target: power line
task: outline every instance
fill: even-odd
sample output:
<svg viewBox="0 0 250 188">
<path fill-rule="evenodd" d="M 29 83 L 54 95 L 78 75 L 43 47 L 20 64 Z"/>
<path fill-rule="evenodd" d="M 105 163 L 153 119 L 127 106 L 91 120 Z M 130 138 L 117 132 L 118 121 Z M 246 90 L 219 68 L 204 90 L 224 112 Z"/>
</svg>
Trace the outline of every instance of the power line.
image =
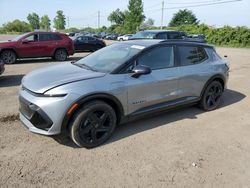
<svg viewBox="0 0 250 188">
<path fill-rule="evenodd" d="M 174 3 L 171 2 L 166 4 L 191 4 L 204 3 L 213 3 L 218 2 L 223 0 L 211 0 L 209 1 L 202 1 L 190 2 L 186 2 Z"/>
<path fill-rule="evenodd" d="M 243 1 L 241 0 L 231 0 L 227 1 L 220 2 L 208 3 L 194 5 L 186 6 L 175 7 L 165 8 L 166 9 L 176 9 L 187 8 L 196 7 L 207 6 L 219 4 L 224 4 L 236 2 Z"/>
</svg>

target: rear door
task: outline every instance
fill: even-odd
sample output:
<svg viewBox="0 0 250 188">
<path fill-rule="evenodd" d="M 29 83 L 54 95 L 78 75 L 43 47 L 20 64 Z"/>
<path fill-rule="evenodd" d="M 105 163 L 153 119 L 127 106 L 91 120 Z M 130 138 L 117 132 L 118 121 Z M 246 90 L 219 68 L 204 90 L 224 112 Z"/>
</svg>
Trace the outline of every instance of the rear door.
<svg viewBox="0 0 250 188">
<path fill-rule="evenodd" d="M 127 77 L 128 91 L 128 113 L 131 113 L 142 110 L 147 107 L 151 108 L 151 106 L 174 100 L 178 98 L 178 80 L 179 68 L 175 66 L 174 46 L 159 46 L 161 47 L 156 47 L 146 52 L 137 59 L 136 64 L 150 67 L 152 71 L 151 74 L 146 75 L 142 75 L 138 78 L 133 78 L 129 73 Z M 132 67 L 128 68 L 131 70 L 133 68 L 133 64 Z"/>
<path fill-rule="evenodd" d="M 45 33 L 41 33 L 43 34 L 39 34 L 39 42 L 41 49 L 41 54 L 39 55 L 44 56 L 49 56 L 53 55 L 55 48 L 57 44 L 57 40 L 56 42 L 55 38 L 53 34 Z"/>
<path fill-rule="evenodd" d="M 180 88 L 180 97 L 199 97 L 204 86 L 206 82 L 212 75 L 211 66 L 209 62 L 209 57 L 206 52 L 204 48 L 202 46 L 192 45 L 182 45 L 178 47 L 178 52 L 179 56 L 178 63 L 180 67 L 180 82 L 179 80 Z"/>
</svg>

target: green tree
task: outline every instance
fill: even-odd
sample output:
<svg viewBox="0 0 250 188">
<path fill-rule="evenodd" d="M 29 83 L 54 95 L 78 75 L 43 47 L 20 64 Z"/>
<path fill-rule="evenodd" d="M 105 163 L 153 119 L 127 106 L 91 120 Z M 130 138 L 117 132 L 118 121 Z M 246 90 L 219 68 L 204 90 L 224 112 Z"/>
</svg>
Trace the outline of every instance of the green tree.
<svg viewBox="0 0 250 188">
<path fill-rule="evenodd" d="M 56 17 L 54 19 L 54 26 L 57 30 L 61 30 L 65 29 L 66 22 L 65 19 L 66 21 L 65 15 L 64 15 L 62 10 L 58 10 L 57 13 Z"/>
<path fill-rule="evenodd" d="M 31 26 L 27 23 L 23 21 L 21 21 L 17 19 L 11 22 L 6 23 L 8 24 L 3 24 L 3 28 L 2 26 L 1 31 L 3 33 L 15 32 L 19 32 L 22 33 L 31 31 L 32 30 Z"/>
<path fill-rule="evenodd" d="M 135 33 L 139 28 L 139 27 L 143 21 L 144 21 L 145 17 L 143 13 L 143 7 L 142 0 L 129 0 L 128 11 L 128 12 L 125 19 L 125 24 L 124 24 L 126 32 L 129 33 Z"/>
<path fill-rule="evenodd" d="M 39 23 L 40 21 L 38 14 L 34 13 L 31 13 L 33 14 L 29 14 L 27 17 L 27 21 L 28 20 L 33 30 L 41 28 L 40 27 Z"/>
<path fill-rule="evenodd" d="M 191 25 L 189 24 L 197 25 L 199 24 L 199 20 L 196 17 L 194 13 L 190 10 L 184 9 L 179 11 L 175 14 L 174 15 L 172 19 L 169 24 L 170 27 L 174 27 L 184 25 Z"/>
<path fill-rule="evenodd" d="M 125 19 L 127 12 L 128 11 L 124 11 L 124 12 L 119 9 L 117 9 L 111 13 L 108 17 L 108 20 L 113 24 L 122 26 L 120 25 L 124 25 Z"/>
<path fill-rule="evenodd" d="M 49 15 L 45 15 L 41 17 L 40 26 L 40 28 L 46 30 L 46 31 L 50 31 L 50 25 L 51 25 L 50 21 L 51 21 L 48 16 Z"/>
</svg>

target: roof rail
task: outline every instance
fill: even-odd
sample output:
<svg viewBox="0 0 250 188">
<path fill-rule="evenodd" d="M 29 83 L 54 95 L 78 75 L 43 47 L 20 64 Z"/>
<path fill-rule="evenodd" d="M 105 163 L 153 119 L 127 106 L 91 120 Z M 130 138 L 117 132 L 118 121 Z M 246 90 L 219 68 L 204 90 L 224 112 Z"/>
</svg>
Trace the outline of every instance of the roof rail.
<svg viewBox="0 0 250 188">
<path fill-rule="evenodd" d="M 181 39 L 168 39 L 161 41 L 161 43 L 166 42 L 190 42 L 200 43 L 204 43 L 208 42 L 204 39 L 200 39 L 190 38 L 185 38 Z"/>
</svg>

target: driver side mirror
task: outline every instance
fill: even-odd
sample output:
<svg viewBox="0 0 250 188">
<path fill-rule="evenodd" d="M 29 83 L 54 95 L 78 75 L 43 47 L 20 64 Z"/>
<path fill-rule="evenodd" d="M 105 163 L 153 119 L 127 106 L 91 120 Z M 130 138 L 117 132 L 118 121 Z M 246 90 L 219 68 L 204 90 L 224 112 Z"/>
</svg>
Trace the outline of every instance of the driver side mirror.
<svg viewBox="0 0 250 188">
<path fill-rule="evenodd" d="M 23 39 L 22 42 L 22 44 L 28 44 L 30 42 L 26 39 Z"/>
<path fill-rule="evenodd" d="M 146 75 L 151 73 L 151 69 L 150 68 L 146 66 L 139 65 L 133 68 L 131 77 L 136 78 L 140 77 L 142 75 Z"/>
</svg>

